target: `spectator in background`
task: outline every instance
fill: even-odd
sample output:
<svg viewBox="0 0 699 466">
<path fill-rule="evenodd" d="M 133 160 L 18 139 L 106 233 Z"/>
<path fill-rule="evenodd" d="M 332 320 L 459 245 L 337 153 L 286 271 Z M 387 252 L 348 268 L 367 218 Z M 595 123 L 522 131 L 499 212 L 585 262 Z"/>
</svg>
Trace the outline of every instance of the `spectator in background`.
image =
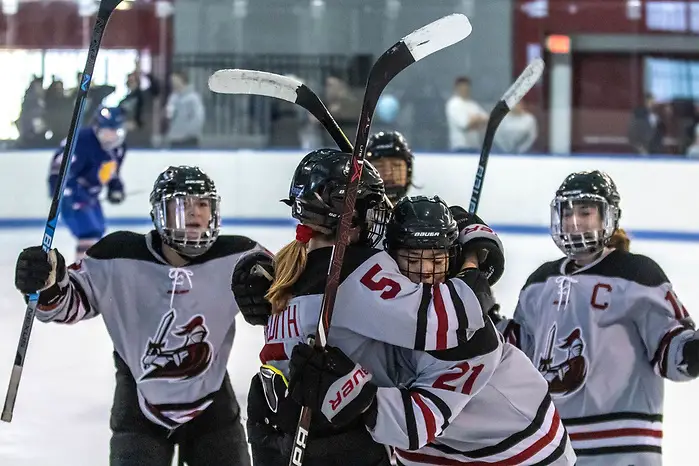
<svg viewBox="0 0 699 466">
<path fill-rule="evenodd" d="M 661 114 L 658 112 L 653 95 L 648 93 L 645 97 L 644 105 L 636 108 L 632 113 L 629 125 L 629 143 L 633 146 L 637 153 L 644 155 L 662 153 L 663 141 L 666 131 L 666 127 Z"/>
<path fill-rule="evenodd" d="M 43 87 L 43 77 L 34 76 L 25 93 L 22 104 L 19 118 L 16 124 L 19 132 L 18 147 L 23 148 L 33 148 L 47 146 L 48 144 L 45 138 L 46 129 L 45 114 L 46 107 L 45 100 L 45 91 Z"/>
<path fill-rule="evenodd" d="M 686 154 L 687 158 L 699 158 L 699 125 L 694 126 L 694 139 L 692 144 L 688 148 Z"/>
<path fill-rule="evenodd" d="M 126 83 L 128 92 L 124 99 L 119 103 L 119 107 L 123 110 L 126 116 L 127 142 L 130 147 L 149 147 L 151 143 L 154 99 L 160 94 L 160 86 L 158 80 L 150 73 L 145 74 L 150 84 L 147 89 L 141 89 L 141 79 L 143 75 L 140 67 L 140 63 L 136 62 L 136 70 L 128 75 Z"/>
<path fill-rule="evenodd" d="M 494 144 L 500 151 L 510 154 L 520 154 L 528 152 L 538 136 L 538 128 L 536 118 L 531 113 L 527 111 L 523 101 L 520 101 L 509 113 L 501 123 L 494 137 Z"/>
<path fill-rule="evenodd" d="M 451 151 L 478 151 L 481 145 L 485 126 L 488 120 L 488 116 L 481 106 L 471 98 L 471 82 L 469 78 L 461 76 L 455 79 L 454 92 L 446 104 L 446 116 L 449 135 L 449 145 Z"/>
<path fill-rule="evenodd" d="M 191 86 L 185 73 L 177 71 L 170 74 L 170 81 L 172 90 L 166 105 L 166 114 L 169 124 L 165 139 L 169 146 L 175 148 L 194 148 L 199 146 L 202 136 L 205 117 L 205 111 L 201 97 Z"/>
<path fill-rule="evenodd" d="M 52 82 L 46 90 L 45 100 L 46 104 L 46 123 L 48 130 L 47 137 L 53 146 L 57 146 L 67 135 L 74 105 L 73 101 L 65 95 L 64 82 L 54 76 L 53 75 Z"/>
<path fill-rule="evenodd" d="M 347 137 L 353 142 L 355 138 L 359 115 L 361 110 L 361 100 L 354 93 L 347 82 L 335 75 L 331 75 L 326 78 L 325 89 L 325 99 L 327 107 Z M 327 134 L 325 136 L 329 148 L 335 145 Z"/>
</svg>

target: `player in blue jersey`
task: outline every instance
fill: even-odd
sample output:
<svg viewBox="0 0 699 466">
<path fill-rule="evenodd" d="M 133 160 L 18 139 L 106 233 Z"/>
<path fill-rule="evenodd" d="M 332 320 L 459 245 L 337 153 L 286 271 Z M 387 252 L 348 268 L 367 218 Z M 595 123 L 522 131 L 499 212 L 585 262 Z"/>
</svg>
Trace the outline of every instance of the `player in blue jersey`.
<svg viewBox="0 0 699 466">
<path fill-rule="evenodd" d="M 97 112 L 90 126 L 79 129 L 76 135 L 73 158 L 67 178 L 60 208 L 61 217 L 78 242 L 75 260 L 80 260 L 88 249 L 102 237 L 105 231 L 105 223 L 99 198 L 103 186 L 107 186 L 107 200 L 112 203 L 121 203 L 124 199 L 123 184 L 119 176 L 120 168 L 126 153 L 124 119 L 123 112 L 118 108 L 101 107 Z M 54 194 L 65 144 L 65 139 L 52 160 L 48 182 L 50 195 Z"/>
</svg>

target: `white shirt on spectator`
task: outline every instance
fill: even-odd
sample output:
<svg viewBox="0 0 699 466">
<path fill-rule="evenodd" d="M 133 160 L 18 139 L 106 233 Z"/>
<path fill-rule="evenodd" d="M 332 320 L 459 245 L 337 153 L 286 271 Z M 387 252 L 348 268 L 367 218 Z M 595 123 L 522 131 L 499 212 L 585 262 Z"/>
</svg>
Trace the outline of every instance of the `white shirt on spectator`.
<svg viewBox="0 0 699 466">
<path fill-rule="evenodd" d="M 513 154 L 519 154 L 527 152 L 536 140 L 538 132 L 537 122 L 534 116 L 528 112 L 522 112 L 518 113 L 509 113 L 503 120 L 497 130 L 494 138 L 494 142 L 497 148 L 504 153 Z"/>
<path fill-rule="evenodd" d="M 487 114 L 479 104 L 470 99 L 465 99 L 457 95 L 452 95 L 446 103 L 446 115 L 449 134 L 450 150 L 478 150 L 482 142 L 483 135 L 482 126 L 475 126 L 469 125 L 469 121 L 475 116 L 479 114 L 487 117 Z"/>
</svg>

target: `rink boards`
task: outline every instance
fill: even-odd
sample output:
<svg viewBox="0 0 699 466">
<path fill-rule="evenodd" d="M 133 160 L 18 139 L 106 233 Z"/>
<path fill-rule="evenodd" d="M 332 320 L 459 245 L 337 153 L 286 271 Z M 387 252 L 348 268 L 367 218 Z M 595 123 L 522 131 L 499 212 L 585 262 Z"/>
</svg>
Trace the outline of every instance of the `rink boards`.
<svg viewBox="0 0 699 466">
<path fill-rule="evenodd" d="M 617 183 L 622 197 L 622 225 L 638 238 L 666 240 L 699 241 L 699 204 L 694 194 L 695 184 L 699 182 L 699 161 L 668 157 L 645 158 L 624 156 L 553 156 L 545 155 L 492 155 L 488 166 L 479 212 L 484 219 L 504 232 L 520 234 L 547 233 L 550 215 L 549 205 L 556 189 L 565 176 L 573 171 L 599 169 L 607 171 Z M 148 194 L 158 173 L 169 165 L 197 165 L 214 178 L 222 197 L 221 210 L 225 225 L 266 226 L 273 227 L 290 225 L 289 208 L 278 201 L 287 196 L 291 176 L 304 151 L 131 150 L 121 171 L 128 195 L 125 202 L 117 206 L 107 205 L 105 209 L 112 226 L 148 224 Z M 44 222 L 50 201 L 46 179 L 52 151 L 0 152 L 3 168 L 0 172 L 0 184 L 9 196 L 0 206 L 0 228 L 10 228 L 40 226 Z M 468 205 L 477 163 L 477 154 L 416 153 L 413 194 L 439 195 L 451 204 Z"/>
</svg>

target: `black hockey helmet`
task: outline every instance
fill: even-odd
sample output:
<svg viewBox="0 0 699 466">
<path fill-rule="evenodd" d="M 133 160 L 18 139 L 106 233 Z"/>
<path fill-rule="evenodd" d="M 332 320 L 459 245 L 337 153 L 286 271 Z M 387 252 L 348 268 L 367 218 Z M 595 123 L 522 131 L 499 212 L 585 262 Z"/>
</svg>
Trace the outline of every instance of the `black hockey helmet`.
<svg viewBox="0 0 699 466">
<path fill-rule="evenodd" d="M 554 241 L 561 251 L 571 258 L 579 258 L 600 252 L 609 241 L 619 225 L 621 210 L 619 206 L 620 198 L 616 185 L 609 175 L 598 170 L 577 172 L 568 175 L 558 189 L 551 205 L 551 234 Z M 591 216 L 592 212 L 600 215 Z"/>
<path fill-rule="evenodd" d="M 160 235 L 164 243 L 171 247 L 184 256 L 194 257 L 202 254 L 207 251 L 218 237 L 220 230 L 220 197 L 212 179 L 204 173 L 198 167 L 190 166 L 170 166 L 158 175 L 150 195 L 151 215 L 155 228 Z M 194 200 L 201 202 L 206 202 L 210 208 L 210 214 L 204 230 L 200 226 L 194 227 L 187 225 L 198 220 L 188 218 L 186 206 Z"/>
<path fill-rule="evenodd" d="M 292 207 L 292 216 L 304 224 L 316 227 L 327 234 L 334 233 L 342 213 L 352 155 L 331 149 L 319 149 L 307 154 L 298 165 L 292 179 L 288 199 L 281 201 Z M 390 212 L 384 201 L 384 184 L 378 172 L 372 164 L 365 161 L 363 167 L 356 200 L 354 226 L 361 226 L 362 233 L 360 240 L 375 246 L 380 242 Z"/>
<path fill-rule="evenodd" d="M 414 156 L 404 136 L 395 130 L 390 132 L 380 132 L 371 136 L 367 142 L 366 159 L 372 162 L 380 172 L 384 180 L 386 193 L 387 197 L 394 203 L 407 194 L 408 190 L 412 183 L 412 177 Z M 407 171 L 404 175 L 395 165 L 378 161 L 383 159 L 388 162 L 391 158 L 405 161 Z"/>
<path fill-rule="evenodd" d="M 414 196 L 416 197 L 405 197 L 398 201 L 386 229 L 385 247 L 390 255 L 396 260 L 402 273 L 415 282 L 432 283 L 444 280 L 459 256 L 459 246 L 457 240 L 459 233 L 458 226 L 447 204 L 439 197 Z"/>
</svg>

